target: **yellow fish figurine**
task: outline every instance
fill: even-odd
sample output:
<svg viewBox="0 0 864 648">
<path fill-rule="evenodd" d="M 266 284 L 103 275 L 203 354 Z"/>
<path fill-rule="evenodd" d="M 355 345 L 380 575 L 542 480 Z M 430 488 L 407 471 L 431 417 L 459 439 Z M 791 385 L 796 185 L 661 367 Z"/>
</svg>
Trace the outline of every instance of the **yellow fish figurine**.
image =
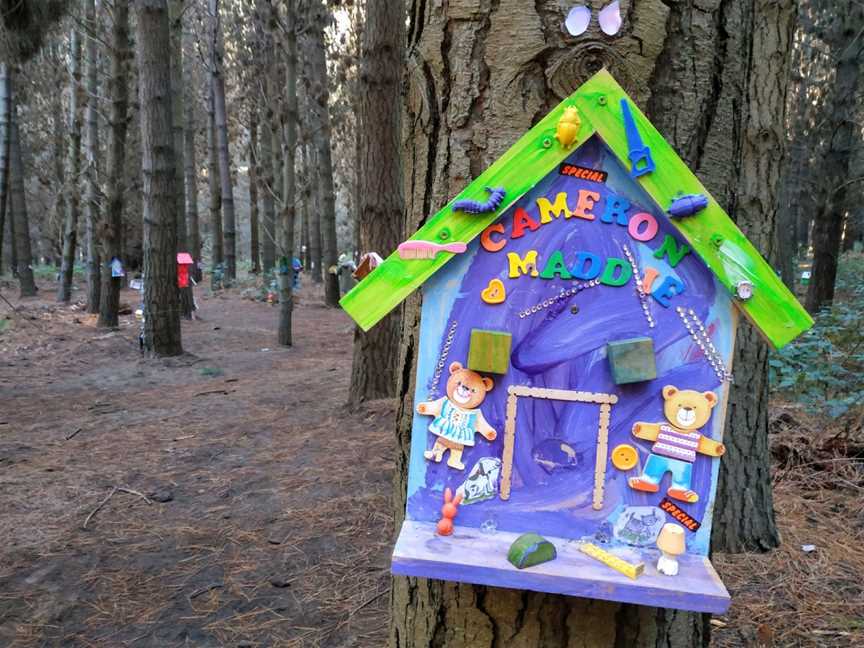
<svg viewBox="0 0 864 648">
<path fill-rule="evenodd" d="M 569 148 L 576 141 L 581 124 L 578 112 L 575 107 L 565 108 L 564 113 L 557 124 L 555 137 L 564 148 Z"/>
</svg>

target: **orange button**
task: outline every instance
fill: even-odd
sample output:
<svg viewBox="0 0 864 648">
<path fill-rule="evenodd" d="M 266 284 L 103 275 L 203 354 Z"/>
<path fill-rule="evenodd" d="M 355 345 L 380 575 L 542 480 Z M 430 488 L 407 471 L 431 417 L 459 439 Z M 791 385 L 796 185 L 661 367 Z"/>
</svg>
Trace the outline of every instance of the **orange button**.
<svg viewBox="0 0 864 648">
<path fill-rule="evenodd" d="M 635 467 L 638 461 L 638 455 L 637 451 L 632 445 L 626 444 L 622 444 L 615 447 L 612 452 L 611 459 L 613 465 L 620 470 L 625 471 Z"/>
</svg>

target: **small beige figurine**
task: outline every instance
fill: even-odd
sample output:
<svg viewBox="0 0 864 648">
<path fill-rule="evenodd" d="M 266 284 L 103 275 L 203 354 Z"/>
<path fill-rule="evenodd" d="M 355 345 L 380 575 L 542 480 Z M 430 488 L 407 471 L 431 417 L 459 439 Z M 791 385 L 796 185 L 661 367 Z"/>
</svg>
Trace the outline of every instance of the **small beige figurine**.
<svg viewBox="0 0 864 648">
<path fill-rule="evenodd" d="M 678 574 L 679 568 L 677 557 L 685 552 L 685 531 L 683 527 L 674 523 L 666 523 L 662 528 L 657 540 L 657 545 L 662 553 L 657 564 L 657 568 L 658 572 L 670 576 L 674 576 Z"/>
</svg>

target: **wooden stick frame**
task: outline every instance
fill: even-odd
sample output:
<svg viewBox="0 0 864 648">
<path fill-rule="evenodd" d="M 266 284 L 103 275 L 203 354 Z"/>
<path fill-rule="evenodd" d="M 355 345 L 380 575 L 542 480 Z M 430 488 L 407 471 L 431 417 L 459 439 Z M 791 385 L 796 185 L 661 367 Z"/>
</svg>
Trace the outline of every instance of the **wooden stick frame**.
<svg viewBox="0 0 864 648">
<path fill-rule="evenodd" d="M 608 433 L 612 407 L 618 400 L 617 395 L 604 393 L 510 385 L 508 391 L 505 418 L 500 498 L 506 501 L 510 496 L 516 427 L 517 405 L 519 397 L 526 397 L 596 404 L 600 404 L 594 485 L 592 503 L 593 510 L 601 510 L 603 505 L 606 464 L 608 460 Z"/>
</svg>

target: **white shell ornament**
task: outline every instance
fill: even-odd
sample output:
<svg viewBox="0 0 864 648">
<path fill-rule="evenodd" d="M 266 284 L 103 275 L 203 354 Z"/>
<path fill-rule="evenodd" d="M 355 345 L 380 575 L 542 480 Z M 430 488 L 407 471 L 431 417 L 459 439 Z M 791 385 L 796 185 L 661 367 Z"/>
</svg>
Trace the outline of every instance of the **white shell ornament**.
<svg viewBox="0 0 864 648">
<path fill-rule="evenodd" d="M 598 15 L 598 20 L 600 27 L 604 34 L 612 36 L 618 33 L 622 24 L 619 0 L 615 0 L 600 11 Z"/>
<path fill-rule="evenodd" d="M 564 26 L 567 32 L 573 36 L 578 36 L 582 34 L 587 30 L 591 17 L 591 12 L 589 8 L 585 6 L 576 6 L 571 9 L 565 20 Z"/>
</svg>

